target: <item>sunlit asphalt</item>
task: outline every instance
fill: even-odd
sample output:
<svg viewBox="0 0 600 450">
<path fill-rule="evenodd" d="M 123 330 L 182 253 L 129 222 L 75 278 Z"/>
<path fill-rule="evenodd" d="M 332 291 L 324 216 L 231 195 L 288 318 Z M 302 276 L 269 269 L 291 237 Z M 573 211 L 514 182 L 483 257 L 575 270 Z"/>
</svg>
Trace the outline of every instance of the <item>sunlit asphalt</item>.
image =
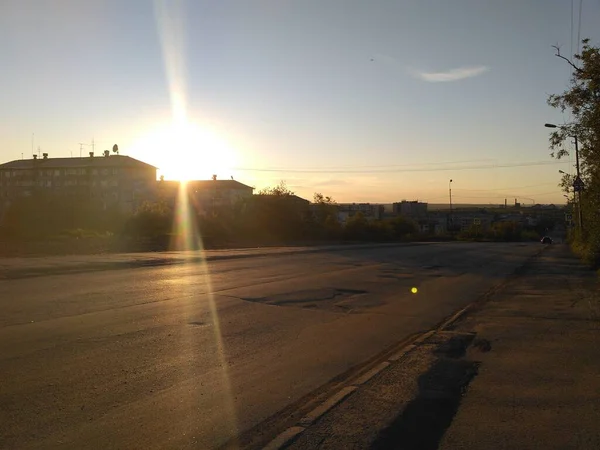
<svg viewBox="0 0 600 450">
<path fill-rule="evenodd" d="M 0 448 L 211 448 L 247 429 L 336 376 L 410 334 L 430 328 L 489 289 L 539 249 L 539 244 L 496 244 L 450 243 L 216 261 L 212 263 L 116 270 L 74 275 L 58 275 L 0 282 Z"/>
</svg>

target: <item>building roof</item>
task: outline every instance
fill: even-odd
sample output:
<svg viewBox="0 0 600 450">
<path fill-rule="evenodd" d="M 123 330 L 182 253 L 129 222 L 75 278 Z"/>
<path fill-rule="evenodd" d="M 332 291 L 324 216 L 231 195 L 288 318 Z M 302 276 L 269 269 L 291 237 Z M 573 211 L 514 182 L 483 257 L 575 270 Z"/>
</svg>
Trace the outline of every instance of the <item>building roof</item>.
<svg viewBox="0 0 600 450">
<path fill-rule="evenodd" d="M 187 182 L 188 188 L 203 190 L 208 189 L 228 190 L 251 189 L 255 189 L 236 180 L 192 180 Z M 181 182 L 176 180 L 164 180 L 159 183 L 164 183 L 165 188 L 178 188 Z"/>
<path fill-rule="evenodd" d="M 15 160 L 0 165 L 0 170 L 7 169 L 24 170 L 29 169 L 52 168 L 71 168 L 104 167 L 124 167 L 151 168 L 156 169 L 156 167 L 146 163 L 124 155 L 111 155 L 106 158 L 103 154 L 98 156 L 90 157 L 58 158 L 46 158 Z"/>
<path fill-rule="evenodd" d="M 310 201 L 294 194 L 279 195 L 273 194 L 259 194 L 254 197 L 265 198 L 278 198 L 305 204 L 310 204 Z"/>
</svg>

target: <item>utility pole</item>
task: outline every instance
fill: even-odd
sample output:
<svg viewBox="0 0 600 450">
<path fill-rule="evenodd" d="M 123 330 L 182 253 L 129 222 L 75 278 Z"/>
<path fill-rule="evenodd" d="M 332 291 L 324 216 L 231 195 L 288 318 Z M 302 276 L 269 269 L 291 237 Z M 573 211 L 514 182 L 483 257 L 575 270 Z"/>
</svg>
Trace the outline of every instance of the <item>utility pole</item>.
<svg viewBox="0 0 600 450">
<path fill-rule="evenodd" d="M 449 201 L 450 211 L 449 218 L 449 222 L 451 226 L 453 225 L 452 216 L 452 193 L 451 184 L 453 181 L 451 178 L 449 181 Z"/>
<path fill-rule="evenodd" d="M 580 175 L 579 153 L 578 148 L 578 140 L 576 134 L 574 137 L 575 150 L 576 160 L 576 169 L 577 177 L 576 182 L 578 185 L 573 187 L 577 190 L 578 200 L 578 219 L 580 232 L 583 236 L 583 226 L 582 203 L 582 196 L 581 198 L 583 188 L 583 184 Z"/>
<path fill-rule="evenodd" d="M 578 204 L 578 227 L 581 235 L 583 238 L 583 231 L 584 233 L 583 225 L 582 202 L 582 196 L 581 192 L 583 191 L 585 187 L 580 175 L 579 153 L 578 144 L 578 140 L 577 135 L 573 134 L 575 148 L 576 164 L 576 178 L 573 184 L 574 191 L 577 192 Z M 551 128 L 560 128 L 559 126 L 550 123 L 546 123 L 544 127 Z"/>
</svg>

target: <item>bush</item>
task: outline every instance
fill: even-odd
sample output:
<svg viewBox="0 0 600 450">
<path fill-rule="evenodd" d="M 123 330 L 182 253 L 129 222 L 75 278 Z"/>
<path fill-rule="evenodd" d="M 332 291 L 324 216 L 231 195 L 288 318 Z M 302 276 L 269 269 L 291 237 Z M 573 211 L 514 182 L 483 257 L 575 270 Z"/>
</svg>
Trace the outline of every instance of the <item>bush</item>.
<svg viewBox="0 0 600 450">
<path fill-rule="evenodd" d="M 163 202 L 144 202 L 131 218 L 126 228 L 127 234 L 143 237 L 156 237 L 168 234 L 173 226 L 175 217 L 172 209 Z"/>
<path fill-rule="evenodd" d="M 526 230 L 521 233 L 521 240 L 526 241 L 537 241 L 541 239 L 540 235 L 536 232 L 534 231 Z"/>
</svg>

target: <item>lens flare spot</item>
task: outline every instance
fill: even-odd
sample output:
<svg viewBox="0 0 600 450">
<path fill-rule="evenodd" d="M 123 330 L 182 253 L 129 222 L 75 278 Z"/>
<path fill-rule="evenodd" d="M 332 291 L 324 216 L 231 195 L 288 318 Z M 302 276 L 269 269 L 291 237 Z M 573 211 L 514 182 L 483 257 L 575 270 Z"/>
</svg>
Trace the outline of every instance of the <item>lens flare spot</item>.
<svg viewBox="0 0 600 450">
<path fill-rule="evenodd" d="M 416 294 L 418 293 L 418 289 L 416 287 L 412 287 L 411 289 L 411 293 Z"/>
</svg>

